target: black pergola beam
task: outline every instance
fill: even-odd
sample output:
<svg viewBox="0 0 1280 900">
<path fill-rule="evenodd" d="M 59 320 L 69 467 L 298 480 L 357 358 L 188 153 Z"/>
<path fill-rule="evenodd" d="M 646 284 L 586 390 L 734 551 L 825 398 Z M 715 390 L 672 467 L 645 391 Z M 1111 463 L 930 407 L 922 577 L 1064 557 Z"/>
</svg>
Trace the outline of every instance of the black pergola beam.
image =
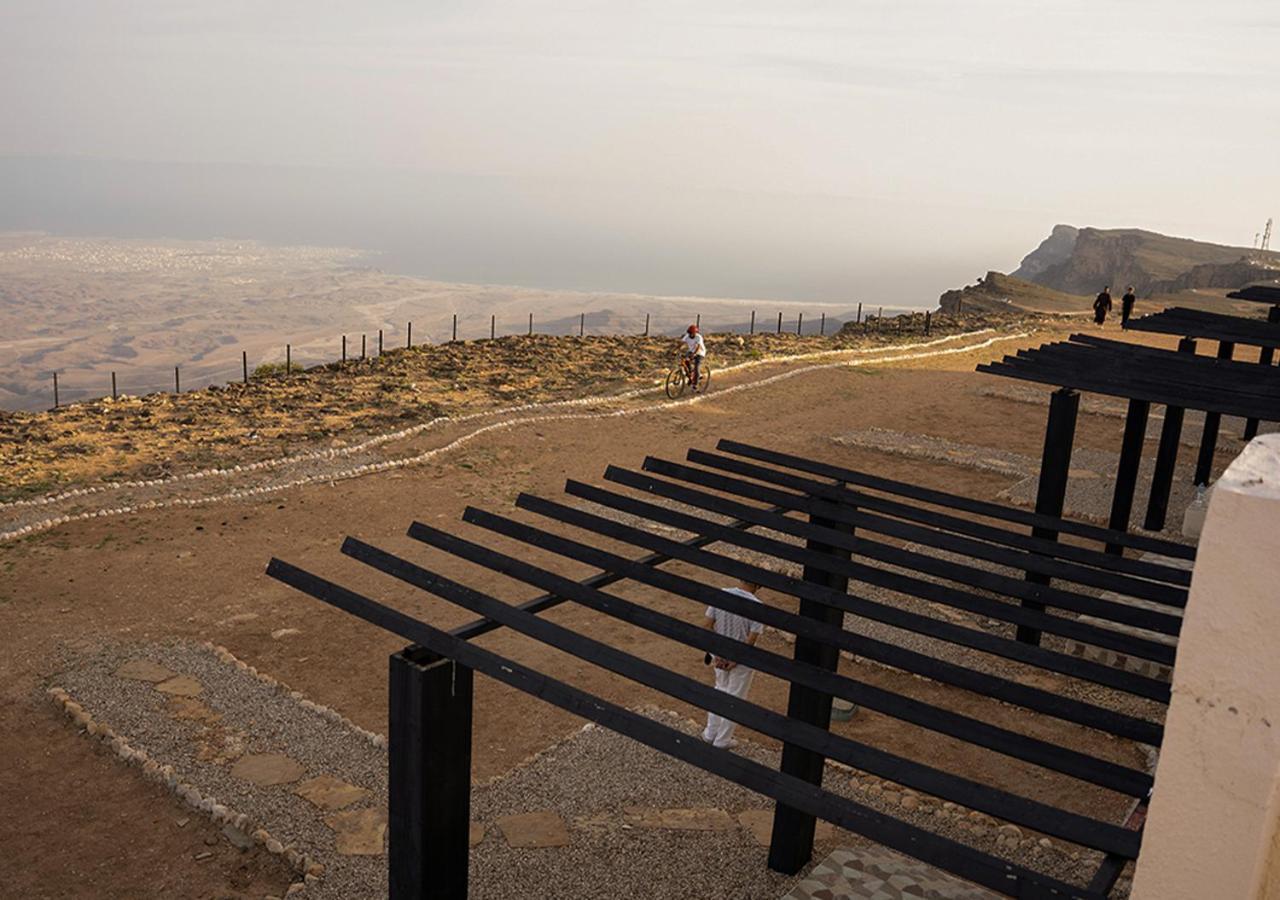
<svg viewBox="0 0 1280 900">
<path fill-rule="evenodd" d="M 336 608 L 343 610 L 514 688 L 637 741 L 663 753 L 773 799 L 806 810 L 842 828 L 1011 897 L 1051 900 L 1107 900 L 1102 893 L 1072 885 L 1008 862 L 908 824 L 724 750 L 715 749 L 696 738 L 585 692 L 447 633 L 277 559 L 272 559 L 267 570 L 270 576 Z"/>
<path fill-rule="evenodd" d="M 816 819 L 812 814 L 779 802 L 774 810 L 768 858 L 769 868 L 787 874 L 796 874 L 811 860 L 816 829 Z M 809 724 L 825 732 L 829 730 L 833 700 L 832 693 L 792 681 L 789 688 L 787 715 L 789 719 Z M 821 786 L 827 759 L 820 753 L 795 742 L 784 742 L 779 771 Z M 794 645 L 794 660 L 834 674 L 839 668 L 839 648 L 820 640 L 797 636 Z M 798 615 L 826 625 L 843 629 L 844 613 L 842 609 L 813 600 L 802 599 L 799 604 Z M 805 565 L 802 571 L 802 580 L 837 593 L 847 593 L 848 577 L 817 566 Z M 848 562 L 852 556 L 848 549 L 811 538 L 806 541 L 806 550 Z M 809 521 L 816 526 L 851 536 L 854 528 L 847 523 L 811 516 Z"/>
<path fill-rule="evenodd" d="M 1226 294 L 1228 298 L 1264 303 L 1275 305 L 1280 305 L 1280 287 L 1265 285 L 1252 285 Z"/>
<path fill-rule="evenodd" d="M 1165 527 L 1169 501 L 1179 448 L 1184 412 L 1183 408 L 1175 406 L 1166 406 L 1149 493 L 1144 528 L 1151 531 L 1160 531 Z M 1196 342 L 1189 338 L 1182 338 L 1178 345 L 1178 353 L 1195 353 Z"/>
<path fill-rule="evenodd" d="M 1154 781 L 1149 774 L 1036 739 L 878 687 L 726 637 L 613 595 L 586 587 L 547 570 L 417 522 L 411 528 L 408 535 L 431 546 L 539 588 L 562 594 L 567 600 L 693 648 L 727 658 L 761 672 L 841 698 L 900 720 L 1135 797 L 1146 797 Z M 543 546 L 539 539 L 552 536 L 524 523 L 469 507 L 464 520 L 531 546 Z"/>
<path fill-rule="evenodd" d="M 814 599 L 843 608 L 846 612 L 932 638 L 1110 687 L 1167 704 L 1170 690 L 1168 683 L 1054 651 L 1027 647 L 1008 638 L 819 587 L 732 558 L 696 549 L 673 550 L 679 560 L 735 578 L 744 579 L 800 599 Z M 1118 633 L 1058 617 L 1024 611 L 1020 607 L 976 596 L 975 604 L 957 606 L 982 614 L 998 615 L 998 609 L 1008 610 L 1009 622 L 1026 621 L 1063 636 L 1172 665 L 1174 649 L 1164 644 L 1128 638 Z M 703 602 L 716 595 L 701 585 L 662 571 L 645 569 L 623 558 L 555 535 L 538 532 L 524 538 L 533 544 L 589 564 L 606 566 L 634 580 Z M 517 500 L 518 505 L 552 519 L 642 547 L 660 547 L 673 541 L 578 509 L 525 494 Z M 917 596 L 935 602 L 957 604 L 945 596 L 948 590 L 932 582 L 918 582 L 936 590 L 936 594 L 922 589 Z M 775 621 L 767 623 L 792 632 L 793 628 Z M 890 580 L 891 589 L 900 590 L 898 583 Z"/>
<path fill-rule="evenodd" d="M 450 630 L 452 635 L 468 641 L 500 628 L 498 624 L 483 619 L 479 619 Z M 528 612 L 539 613 L 555 607 L 564 601 L 559 596 L 547 594 L 522 603 L 521 608 Z M 608 572 L 603 572 L 585 579 L 580 583 L 593 587 L 605 587 L 617 581 L 620 577 Z M 672 558 L 657 552 L 634 561 L 638 564 L 648 566 L 657 566 L 668 561 Z M 710 538 L 696 537 L 685 542 L 686 546 L 695 548 L 705 546 L 711 542 Z M 751 523 L 735 521 L 728 527 L 744 529 L 752 527 Z"/>
<path fill-rule="evenodd" d="M 1259 423 L 1257 418 L 1246 419 L 1246 424 L 1242 436 L 1243 440 L 1248 441 L 1257 435 Z M 1269 346 L 1260 350 L 1258 365 L 1270 367 L 1274 357 L 1275 349 Z M 1280 324 L 1280 304 L 1269 309 L 1267 321 L 1270 325 Z"/>
<path fill-rule="evenodd" d="M 1150 410 L 1150 402 L 1135 399 L 1128 402 L 1108 526 L 1115 531 L 1128 531 L 1140 470 Z M 1107 543 L 1106 552 L 1120 559 L 1124 548 L 1118 543 Z M 1185 572 L 1188 584 L 1191 572 Z"/>
<path fill-rule="evenodd" d="M 1051 395 L 1035 504 L 1037 514 L 1054 518 L 1062 518 L 1069 476 L 1079 404 L 1079 394 L 1068 388 L 1062 388 Z M 1030 583 L 1049 585 L 1051 573 L 1041 566 L 1026 568 L 1026 578 Z M 1042 632 L 1020 625 L 1015 636 L 1020 642 L 1039 645 Z M 1044 540 L 1057 541 L 1058 530 L 1046 528 L 1033 528 L 1032 536 Z M 1024 598 L 1021 605 L 1037 611 L 1043 610 L 1044 606 L 1037 600 Z"/>
<path fill-rule="evenodd" d="M 1004 362 L 1015 367 L 1033 368 L 1056 372 L 1068 378 L 1088 378 L 1119 381 L 1126 387 L 1157 392 L 1166 400 L 1213 404 L 1220 399 L 1266 403 L 1273 400 L 1280 381 L 1280 373 L 1252 363 L 1220 361 L 1210 357 L 1196 356 L 1197 363 L 1183 367 L 1170 367 L 1163 358 L 1152 358 L 1135 353 L 1133 359 L 1119 360 L 1112 351 L 1092 348 L 1082 345 L 1057 344 L 1035 349 L 1021 349 L 1013 356 L 1006 356 Z M 1228 365 L 1250 370 L 1228 369 Z"/>
<path fill-rule="evenodd" d="M 1058 718 L 1155 746 L 1161 742 L 1162 725 L 954 664 L 921 653 L 817 623 L 791 613 L 743 600 L 736 608 L 732 596 L 717 598 L 717 605 L 792 634 L 802 634 L 832 643 L 842 650 L 949 685 L 982 694 Z M 834 604 L 848 597 L 824 590 L 815 585 L 704 550 L 689 551 L 692 564 L 736 578 L 744 578 L 790 596 L 808 596 Z M 523 493 L 517 499 L 518 506 L 547 517 L 587 529 L 601 536 L 614 537 L 641 546 L 675 542 L 590 513 Z M 635 568 L 628 573 L 631 578 L 710 604 L 713 590 L 695 582 L 692 589 L 683 589 L 674 575 L 659 570 Z M 1017 642 L 986 635 L 1005 645 Z M 564 555 L 576 556 L 570 549 L 556 549 Z M 1048 653 L 1045 649 L 1028 647 L 1024 650 Z M 1162 686 L 1167 704 L 1168 684 Z"/>
<path fill-rule="evenodd" d="M 1205 415 L 1196 468 L 1192 482 L 1197 485 L 1207 486 L 1210 480 L 1221 421 L 1221 414 L 1209 411 Z M 1217 355 L 1218 359 L 1230 359 L 1234 351 L 1234 343 L 1220 340 Z"/>
<path fill-rule="evenodd" d="M 690 462 L 788 488 L 808 496 L 867 509 L 927 526 L 1042 555 L 1057 557 L 1090 566 L 1133 575 L 1146 579 L 1182 586 L 1189 586 L 1190 574 L 1186 570 L 1144 560 L 1112 555 L 1089 547 L 1039 539 L 1033 536 L 907 503 L 761 466 L 731 457 L 690 448 L 686 456 Z"/>
<path fill-rule="evenodd" d="M 1033 584 L 1006 575 L 903 549 L 861 537 L 852 537 L 822 526 L 802 522 L 783 515 L 614 466 L 607 467 L 605 479 L 721 515 L 735 516 L 767 528 L 807 540 L 817 539 L 865 557 L 986 590 L 1174 636 L 1181 628 L 1180 616 L 1139 608 L 1057 588 Z M 817 554 L 791 544 L 748 533 L 738 533 L 725 540 L 803 565 L 810 565 L 857 579 L 863 570 L 858 564 Z M 605 503 L 697 534 L 719 527 L 705 520 L 614 493 Z M 601 491 L 573 481 L 567 491 L 586 497 L 580 490 Z"/>
<path fill-rule="evenodd" d="M 1253 320 L 1231 315 L 1179 308 L 1171 308 L 1163 311 L 1130 320 L 1126 329 L 1146 332 L 1230 342 L 1263 348 L 1280 346 L 1280 330 L 1264 320 Z"/>
<path fill-rule="evenodd" d="M 466 900 L 468 889 L 473 689 L 472 671 L 450 659 L 413 646 L 389 658 L 388 819 L 388 887 L 390 900 Z"/>
<path fill-rule="evenodd" d="M 996 563 L 1011 568 L 1040 572 L 1072 582 L 1127 594 L 1176 607 L 1186 606 L 1186 591 L 1178 587 L 1096 569 L 1071 561 L 1063 561 L 1043 554 L 999 546 L 939 530 L 870 513 L 826 499 L 792 494 L 715 473 L 647 456 L 642 467 L 648 471 L 722 492 L 761 501 L 835 522 L 848 524 L 863 530 Z M 1030 538 L 1040 543 L 1048 543 L 1041 534 Z"/>
<path fill-rule="evenodd" d="M 348 554 L 394 577 L 474 613 L 500 622 L 507 628 L 643 686 L 723 716 L 766 735 L 895 782 L 1085 847 L 1136 858 L 1139 842 L 1137 832 L 1031 800 L 886 752 L 736 697 L 513 606 L 367 544 L 347 538 Z"/>
<path fill-rule="evenodd" d="M 939 583 L 853 561 L 834 564 L 855 580 L 1012 623 L 1038 625 L 1045 630 L 1144 658 L 1172 663 L 1174 649 L 1167 645 L 1027 609 Z M 802 565 L 826 563 L 801 548 L 756 534 L 742 538 L 720 531 L 714 523 L 603 489 L 570 480 L 565 488 L 568 493 L 614 509 L 686 530 L 700 530 L 724 542 Z M 917 619 L 913 626 L 900 626 L 969 647 L 1020 660 L 1024 658 L 1017 644 L 992 634 L 986 642 L 975 636 L 987 632 L 953 626 L 949 638 L 936 619 L 906 612 L 850 594 L 830 591 L 823 593 L 823 602 L 842 608 L 846 612 L 890 624 Z M 909 568 L 917 556 L 930 563 L 934 558 L 862 540 L 861 550 L 874 546 L 877 555 L 887 555 L 889 563 Z M 1051 656 L 1033 664 L 1061 671 L 1064 663 Z M 642 534 L 632 534 L 631 541 L 642 547 L 652 543 Z M 647 486 L 654 489 L 667 483 L 653 479 Z M 1012 585 L 1023 586 L 1020 580 L 1009 578 Z"/>
<path fill-rule="evenodd" d="M 1124 546 L 1177 558 L 1191 560 L 1195 558 L 1195 547 L 1161 538 L 1118 531 L 1070 519 L 1041 516 L 1029 511 L 882 477 L 851 469 L 722 438 L 716 448 L 724 452 L 890 494 L 907 497 L 924 503 L 1024 525 L 1045 527 L 1102 543 L 1117 543 Z"/>
<path fill-rule="evenodd" d="M 1015 363 L 1006 358 L 1005 362 L 980 364 L 976 371 L 1059 387 L 1069 386 L 1075 389 L 1127 399 L 1139 399 L 1158 404 L 1173 404 L 1196 409 L 1216 411 L 1228 415 L 1257 418 L 1268 421 L 1280 421 L 1280 402 L 1268 402 L 1234 393 L 1221 393 L 1208 400 L 1203 395 L 1193 396 L 1170 389 L 1150 390 L 1135 383 L 1083 373 L 1067 373 L 1046 365 Z"/>
</svg>

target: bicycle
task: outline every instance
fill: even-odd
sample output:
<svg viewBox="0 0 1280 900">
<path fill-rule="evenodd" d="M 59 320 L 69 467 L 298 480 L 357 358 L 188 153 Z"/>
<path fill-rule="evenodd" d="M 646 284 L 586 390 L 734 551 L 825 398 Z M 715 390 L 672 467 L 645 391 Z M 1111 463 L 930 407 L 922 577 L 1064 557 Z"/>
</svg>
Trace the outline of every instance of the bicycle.
<svg viewBox="0 0 1280 900">
<path fill-rule="evenodd" d="M 692 378 L 693 365 L 691 356 L 682 356 L 677 363 L 668 374 L 665 383 L 665 390 L 668 397 L 674 400 L 681 396 L 689 385 Z M 696 390 L 703 392 L 707 391 L 711 375 L 711 369 L 704 356 L 699 368 L 700 378 Z"/>
</svg>

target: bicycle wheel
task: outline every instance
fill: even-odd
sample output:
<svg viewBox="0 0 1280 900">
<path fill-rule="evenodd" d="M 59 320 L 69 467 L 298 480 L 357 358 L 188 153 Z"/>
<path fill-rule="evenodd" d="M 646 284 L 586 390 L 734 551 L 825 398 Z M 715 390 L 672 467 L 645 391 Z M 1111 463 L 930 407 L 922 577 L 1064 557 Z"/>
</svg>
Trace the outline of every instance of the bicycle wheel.
<svg viewBox="0 0 1280 900">
<path fill-rule="evenodd" d="M 665 388 L 666 393 L 669 398 L 675 400 L 683 394 L 687 384 L 687 376 L 682 365 L 676 365 L 669 373 L 666 379 Z"/>
<path fill-rule="evenodd" d="M 704 360 L 700 368 L 700 379 L 698 389 L 700 393 L 708 391 L 711 375 L 711 367 Z"/>
</svg>

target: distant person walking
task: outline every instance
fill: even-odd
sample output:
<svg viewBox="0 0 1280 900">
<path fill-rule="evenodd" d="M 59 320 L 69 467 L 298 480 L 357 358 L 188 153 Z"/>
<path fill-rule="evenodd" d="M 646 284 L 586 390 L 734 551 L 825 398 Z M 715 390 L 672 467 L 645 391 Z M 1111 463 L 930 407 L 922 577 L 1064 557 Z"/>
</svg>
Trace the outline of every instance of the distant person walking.
<svg viewBox="0 0 1280 900">
<path fill-rule="evenodd" d="M 753 646 L 764 629 L 762 624 L 747 617 L 710 606 L 706 610 L 706 627 L 713 629 L 717 634 Z M 714 666 L 715 689 L 746 700 L 752 681 L 753 669 L 718 656 L 709 656 L 709 663 Z M 702 735 L 703 740 L 718 748 L 729 749 L 738 744 L 732 737 L 737 723 L 709 711 L 706 726 Z M 757 603 L 761 602 L 757 596 L 758 585 L 743 581 L 737 586 L 723 589 L 727 592 Z"/>
<path fill-rule="evenodd" d="M 1112 307 L 1112 298 L 1109 292 L 1109 286 L 1106 286 L 1101 293 L 1098 294 L 1093 304 L 1095 322 L 1099 327 L 1103 327 L 1107 315 L 1110 311 Z"/>
<path fill-rule="evenodd" d="M 701 379 L 701 367 L 706 354 L 706 347 L 705 342 L 696 324 L 691 324 L 684 335 L 680 338 L 682 355 L 689 371 L 689 383 L 692 390 L 696 395 Z"/>
<path fill-rule="evenodd" d="M 1126 289 L 1125 293 L 1122 297 L 1122 307 L 1121 312 L 1122 318 L 1121 322 L 1122 328 L 1127 327 L 1128 322 L 1131 317 L 1136 300 L 1133 286 L 1129 285 Z"/>
</svg>

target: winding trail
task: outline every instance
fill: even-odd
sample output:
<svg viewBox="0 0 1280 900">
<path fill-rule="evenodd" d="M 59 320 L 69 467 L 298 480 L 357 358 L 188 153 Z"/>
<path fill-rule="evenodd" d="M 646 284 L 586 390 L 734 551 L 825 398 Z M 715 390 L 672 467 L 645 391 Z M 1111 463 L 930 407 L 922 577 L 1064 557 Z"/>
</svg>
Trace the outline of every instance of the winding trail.
<svg viewBox="0 0 1280 900">
<path fill-rule="evenodd" d="M 1026 331 L 1002 335 L 988 328 L 920 342 L 763 358 L 716 370 L 717 379 L 759 367 L 826 359 L 753 380 L 740 381 L 706 394 L 654 403 L 648 399 L 663 392 L 661 386 L 634 389 L 614 394 L 507 407 L 455 417 L 442 416 L 401 430 L 375 436 L 348 447 L 320 449 L 244 465 L 204 470 L 152 480 L 111 483 L 74 489 L 54 495 L 0 504 L 0 543 L 23 538 L 69 523 L 177 506 L 201 506 L 277 492 L 312 483 L 337 481 L 425 463 L 458 449 L 488 433 L 535 423 L 625 417 L 707 403 L 817 371 L 899 363 L 972 352 L 1030 336 Z M 391 445 L 409 442 L 428 433 L 469 425 L 477 426 L 446 443 L 402 456 L 389 455 Z"/>
</svg>

